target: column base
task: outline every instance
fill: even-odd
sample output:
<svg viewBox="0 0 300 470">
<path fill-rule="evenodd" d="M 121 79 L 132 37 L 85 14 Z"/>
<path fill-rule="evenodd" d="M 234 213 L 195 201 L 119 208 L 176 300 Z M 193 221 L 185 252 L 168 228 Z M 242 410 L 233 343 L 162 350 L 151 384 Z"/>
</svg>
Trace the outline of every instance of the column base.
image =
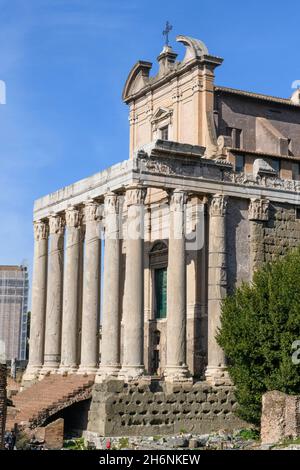
<svg viewBox="0 0 300 470">
<path fill-rule="evenodd" d="M 78 369 L 78 367 L 76 366 L 63 366 L 61 365 L 58 370 L 57 373 L 63 375 L 68 375 L 77 373 Z"/>
<path fill-rule="evenodd" d="M 166 366 L 164 373 L 164 376 L 165 382 L 178 383 L 187 382 L 191 382 L 194 380 L 190 376 L 188 368 L 186 365 L 179 366 L 175 365 L 177 366 Z"/>
<path fill-rule="evenodd" d="M 90 366 L 80 365 L 76 373 L 79 375 L 94 375 L 96 374 L 98 369 L 97 368 L 96 366 Z"/>
<path fill-rule="evenodd" d="M 101 383 L 109 379 L 122 379 L 119 377 L 120 371 L 120 365 L 101 365 L 98 369 L 96 374 L 95 383 Z"/>
<path fill-rule="evenodd" d="M 130 365 L 126 366 L 122 366 L 122 367 L 119 373 L 118 377 L 126 382 L 129 382 L 140 378 L 144 376 L 145 372 L 144 366 L 140 365 Z"/>
<path fill-rule="evenodd" d="M 232 383 L 228 373 L 227 367 L 225 366 L 218 366 L 220 367 L 212 366 L 207 366 L 205 373 L 205 377 L 207 382 L 211 385 L 213 386 L 232 385 Z"/>
<path fill-rule="evenodd" d="M 26 382 L 26 383 L 33 382 L 37 381 L 39 378 L 40 372 L 42 368 L 42 365 L 35 366 L 33 365 L 28 365 L 26 369 L 22 378 L 22 384 Z"/>
<path fill-rule="evenodd" d="M 44 364 L 44 365 L 41 369 L 39 375 L 43 377 L 52 374 L 57 374 L 59 370 L 59 364 L 55 365 L 50 365 Z"/>
</svg>

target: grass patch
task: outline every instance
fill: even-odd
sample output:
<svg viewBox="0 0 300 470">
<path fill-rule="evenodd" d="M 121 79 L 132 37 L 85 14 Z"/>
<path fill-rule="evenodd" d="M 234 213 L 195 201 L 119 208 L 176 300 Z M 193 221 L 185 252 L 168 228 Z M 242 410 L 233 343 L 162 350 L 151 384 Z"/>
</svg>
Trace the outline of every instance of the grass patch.
<svg viewBox="0 0 300 470">
<path fill-rule="evenodd" d="M 241 439 L 244 440 L 254 440 L 258 441 L 260 438 L 260 434 L 258 429 L 252 428 L 250 429 L 244 429 L 240 430 L 236 437 Z"/>
</svg>

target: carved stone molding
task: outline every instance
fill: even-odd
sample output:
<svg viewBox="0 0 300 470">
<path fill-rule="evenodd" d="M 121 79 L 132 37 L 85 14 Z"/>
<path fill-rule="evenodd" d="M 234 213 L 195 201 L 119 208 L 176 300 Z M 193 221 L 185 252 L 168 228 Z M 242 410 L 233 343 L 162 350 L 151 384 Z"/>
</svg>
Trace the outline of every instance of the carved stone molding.
<svg viewBox="0 0 300 470">
<path fill-rule="evenodd" d="M 147 192 L 147 188 L 141 187 L 134 187 L 132 188 L 128 188 L 126 191 L 126 202 L 127 206 L 134 205 L 143 205 L 146 197 Z"/>
<path fill-rule="evenodd" d="M 261 199 L 255 198 L 250 200 L 249 209 L 249 220 L 267 221 L 269 218 L 269 200 L 265 199 Z"/>
<path fill-rule="evenodd" d="M 82 220 L 81 214 L 79 209 L 74 207 L 70 207 L 66 209 L 65 215 L 66 223 L 67 227 L 79 227 L 81 223 L 81 218 Z"/>
<path fill-rule="evenodd" d="M 210 214 L 213 218 L 215 216 L 224 217 L 226 214 L 226 212 L 228 200 L 228 196 L 223 195 L 219 194 L 215 194 L 211 200 L 210 207 Z"/>
<path fill-rule="evenodd" d="M 104 206 L 104 210 L 105 214 L 114 214 L 118 213 L 119 209 L 119 199 L 118 195 L 112 192 L 110 192 L 105 195 Z"/>
<path fill-rule="evenodd" d="M 65 224 L 64 220 L 60 215 L 54 214 L 49 216 L 49 233 L 51 234 L 55 234 L 62 235 L 64 232 L 64 228 Z"/>
<path fill-rule="evenodd" d="M 99 210 L 98 212 L 99 205 L 97 202 L 93 201 L 87 201 L 85 205 L 84 210 L 85 222 L 91 222 L 95 221 L 99 219 Z"/>
<path fill-rule="evenodd" d="M 47 239 L 49 234 L 49 229 L 48 224 L 44 221 L 35 221 L 34 224 L 34 237 L 36 241 L 39 241 L 43 239 Z"/>
<path fill-rule="evenodd" d="M 176 190 L 169 192 L 170 198 L 170 210 L 175 211 L 183 211 L 185 205 L 187 201 L 187 195 L 185 191 L 178 189 L 174 189 Z"/>
</svg>

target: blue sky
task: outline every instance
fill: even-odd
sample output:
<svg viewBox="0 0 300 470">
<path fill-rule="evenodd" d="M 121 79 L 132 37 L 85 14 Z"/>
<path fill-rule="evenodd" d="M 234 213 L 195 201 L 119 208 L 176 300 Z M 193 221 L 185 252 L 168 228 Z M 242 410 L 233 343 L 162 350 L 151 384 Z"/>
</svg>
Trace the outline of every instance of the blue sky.
<svg viewBox="0 0 300 470">
<path fill-rule="evenodd" d="M 5 81 L 7 89 L 7 103 L 0 106 L 0 264 L 19 264 L 25 259 L 32 265 L 33 242 L 32 231 L 32 209 L 34 199 L 96 172 L 128 157 L 128 131 L 127 108 L 121 101 L 121 92 L 129 70 L 138 59 L 154 61 L 162 48 L 163 40 L 161 32 L 167 19 L 172 23 L 171 43 L 179 54 L 179 60 L 183 55 L 183 46 L 175 43 L 175 35 L 182 34 L 198 38 L 207 44 L 210 53 L 224 58 L 224 63 L 216 72 L 216 83 L 228 86 L 287 97 L 292 93 L 291 83 L 300 78 L 298 1 L 253 1 L 249 3 L 232 0 L 220 1 L 180 0 L 0 0 L 0 80 Z"/>
</svg>

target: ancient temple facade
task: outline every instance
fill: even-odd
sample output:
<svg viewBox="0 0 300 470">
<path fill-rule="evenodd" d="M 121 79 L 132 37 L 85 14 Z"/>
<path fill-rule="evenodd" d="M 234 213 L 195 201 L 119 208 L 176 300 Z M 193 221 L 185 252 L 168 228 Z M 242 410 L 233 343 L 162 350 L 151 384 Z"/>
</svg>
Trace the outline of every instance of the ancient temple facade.
<svg viewBox="0 0 300 470">
<path fill-rule="evenodd" d="M 150 75 L 152 63 L 139 60 L 129 74 L 123 90 L 123 100 L 129 107 L 130 141 L 129 159 L 125 150 L 123 162 L 34 201 L 34 261 L 29 362 L 23 382 L 35 380 L 49 374 L 94 374 L 96 384 L 112 378 L 128 383 L 136 379 L 161 380 L 172 384 L 205 381 L 214 386 L 228 385 L 226 359 L 216 340 L 220 319 L 222 298 L 243 281 L 250 281 L 254 271 L 260 264 L 286 252 L 300 243 L 300 92 L 296 89 L 289 100 L 217 86 L 215 82 L 215 69 L 222 65 L 222 58 L 211 55 L 202 41 L 179 35 L 176 40 L 186 48 L 183 61 L 177 61 L 177 55 L 170 46 L 165 46 L 158 57 L 159 69 L 155 76 Z"/>
</svg>

